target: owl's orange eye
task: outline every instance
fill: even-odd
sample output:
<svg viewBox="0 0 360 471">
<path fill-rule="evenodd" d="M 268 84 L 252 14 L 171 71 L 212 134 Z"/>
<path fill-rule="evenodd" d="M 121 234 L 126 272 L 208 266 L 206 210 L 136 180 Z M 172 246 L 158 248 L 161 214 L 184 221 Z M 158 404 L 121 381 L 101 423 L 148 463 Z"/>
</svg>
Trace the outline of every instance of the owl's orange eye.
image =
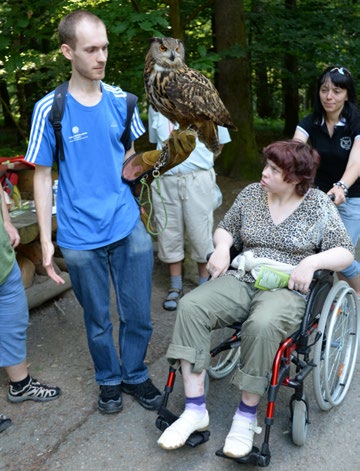
<svg viewBox="0 0 360 471">
<path fill-rule="evenodd" d="M 161 52 L 164 52 L 168 49 L 163 45 L 161 45 L 160 44 L 159 49 Z"/>
<path fill-rule="evenodd" d="M 180 48 L 178 46 L 176 49 L 176 52 L 179 52 L 180 50 Z"/>
</svg>

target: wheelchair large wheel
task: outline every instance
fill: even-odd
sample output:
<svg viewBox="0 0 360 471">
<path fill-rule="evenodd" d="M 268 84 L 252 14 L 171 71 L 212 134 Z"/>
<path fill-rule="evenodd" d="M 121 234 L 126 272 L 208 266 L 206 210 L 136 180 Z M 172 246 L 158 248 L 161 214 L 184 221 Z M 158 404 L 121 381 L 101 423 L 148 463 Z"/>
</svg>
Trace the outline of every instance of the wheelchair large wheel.
<svg viewBox="0 0 360 471">
<path fill-rule="evenodd" d="M 292 404 L 292 439 L 294 444 L 298 446 L 304 446 L 306 439 L 308 426 L 309 422 L 308 409 L 305 396 L 302 400 L 294 400 Z"/>
<path fill-rule="evenodd" d="M 331 289 L 325 301 L 320 317 L 317 332 L 321 335 L 314 348 L 314 362 L 317 366 L 314 370 L 314 391 L 317 403 L 322 410 L 328 410 L 340 404 L 344 399 L 350 386 L 355 367 L 359 340 L 360 319 L 359 315 L 356 295 L 353 289 L 344 281 L 338 281 Z"/>
<path fill-rule="evenodd" d="M 221 379 L 227 376 L 231 372 L 233 371 L 237 364 L 240 356 L 240 347 L 237 343 L 230 348 L 226 350 L 220 352 L 215 356 L 211 360 L 210 365 L 208 369 L 208 373 L 211 378 L 216 379 Z M 234 329 L 225 327 L 227 328 L 220 328 L 222 329 L 213 330 L 211 336 L 211 350 L 215 347 L 219 345 L 224 341 L 229 338 L 234 334 Z"/>
</svg>

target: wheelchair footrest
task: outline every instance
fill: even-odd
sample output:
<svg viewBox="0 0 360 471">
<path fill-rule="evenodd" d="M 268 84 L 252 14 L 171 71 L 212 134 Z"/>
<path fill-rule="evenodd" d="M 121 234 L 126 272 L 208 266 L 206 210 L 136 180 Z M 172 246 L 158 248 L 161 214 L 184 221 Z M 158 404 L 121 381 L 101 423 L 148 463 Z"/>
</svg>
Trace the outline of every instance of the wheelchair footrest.
<svg viewBox="0 0 360 471">
<path fill-rule="evenodd" d="M 269 466 L 270 462 L 270 455 L 265 455 L 267 456 L 261 454 L 259 448 L 253 446 L 253 447 L 250 453 L 244 457 L 236 458 L 225 455 L 222 448 L 216 451 L 216 456 L 228 459 L 236 462 L 240 464 L 248 464 L 255 465 L 261 467 L 265 467 Z"/>
<path fill-rule="evenodd" d="M 162 431 L 163 431 L 173 423 L 178 417 L 167 409 L 163 407 L 161 407 L 158 412 L 158 415 L 156 419 L 156 427 Z M 206 430 L 207 431 L 196 431 L 192 433 L 186 441 L 186 445 L 191 447 L 195 447 L 199 445 L 208 441 L 210 436 L 210 431 Z"/>
<path fill-rule="evenodd" d="M 158 415 L 156 419 L 156 427 L 162 431 L 163 431 L 168 427 L 175 421 L 179 418 L 178 417 L 167 409 L 162 406 L 161 406 L 158 412 Z"/>
<path fill-rule="evenodd" d="M 206 430 L 207 431 L 196 431 L 192 433 L 189 437 L 186 442 L 186 445 L 194 448 L 195 447 L 208 441 L 210 437 L 210 431 Z"/>
</svg>

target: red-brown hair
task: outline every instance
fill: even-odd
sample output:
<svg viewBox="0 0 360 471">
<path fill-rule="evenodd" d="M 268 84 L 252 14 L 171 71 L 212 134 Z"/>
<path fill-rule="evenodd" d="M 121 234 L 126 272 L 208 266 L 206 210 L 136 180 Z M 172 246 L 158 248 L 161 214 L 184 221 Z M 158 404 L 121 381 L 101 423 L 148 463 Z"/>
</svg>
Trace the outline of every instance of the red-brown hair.
<svg viewBox="0 0 360 471">
<path fill-rule="evenodd" d="M 320 162 L 320 157 L 317 151 L 305 143 L 295 140 L 288 140 L 286 141 L 277 141 L 269 145 L 263 149 L 263 157 L 271 161 L 282 170 L 284 181 L 290 183 L 297 182 L 295 190 L 298 195 L 302 196 L 306 193 L 313 183 L 318 166 Z"/>
</svg>

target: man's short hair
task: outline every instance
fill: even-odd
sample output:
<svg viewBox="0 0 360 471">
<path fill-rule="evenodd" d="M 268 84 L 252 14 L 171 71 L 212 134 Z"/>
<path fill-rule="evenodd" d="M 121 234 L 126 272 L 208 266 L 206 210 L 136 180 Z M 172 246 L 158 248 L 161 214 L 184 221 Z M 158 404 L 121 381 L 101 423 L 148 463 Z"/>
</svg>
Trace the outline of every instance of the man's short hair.
<svg viewBox="0 0 360 471">
<path fill-rule="evenodd" d="M 76 46 L 76 26 L 81 22 L 85 20 L 97 24 L 101 23 L 105 26 L 103 21 L 99 17 L 92 13 L 88 11 L 84 10 L 79 10 L 72 12 L 64 17 L 59 24 L 58 30 L 60 45 L 65 44 L 69 45 L 74 50 Z"/>
</svg>

